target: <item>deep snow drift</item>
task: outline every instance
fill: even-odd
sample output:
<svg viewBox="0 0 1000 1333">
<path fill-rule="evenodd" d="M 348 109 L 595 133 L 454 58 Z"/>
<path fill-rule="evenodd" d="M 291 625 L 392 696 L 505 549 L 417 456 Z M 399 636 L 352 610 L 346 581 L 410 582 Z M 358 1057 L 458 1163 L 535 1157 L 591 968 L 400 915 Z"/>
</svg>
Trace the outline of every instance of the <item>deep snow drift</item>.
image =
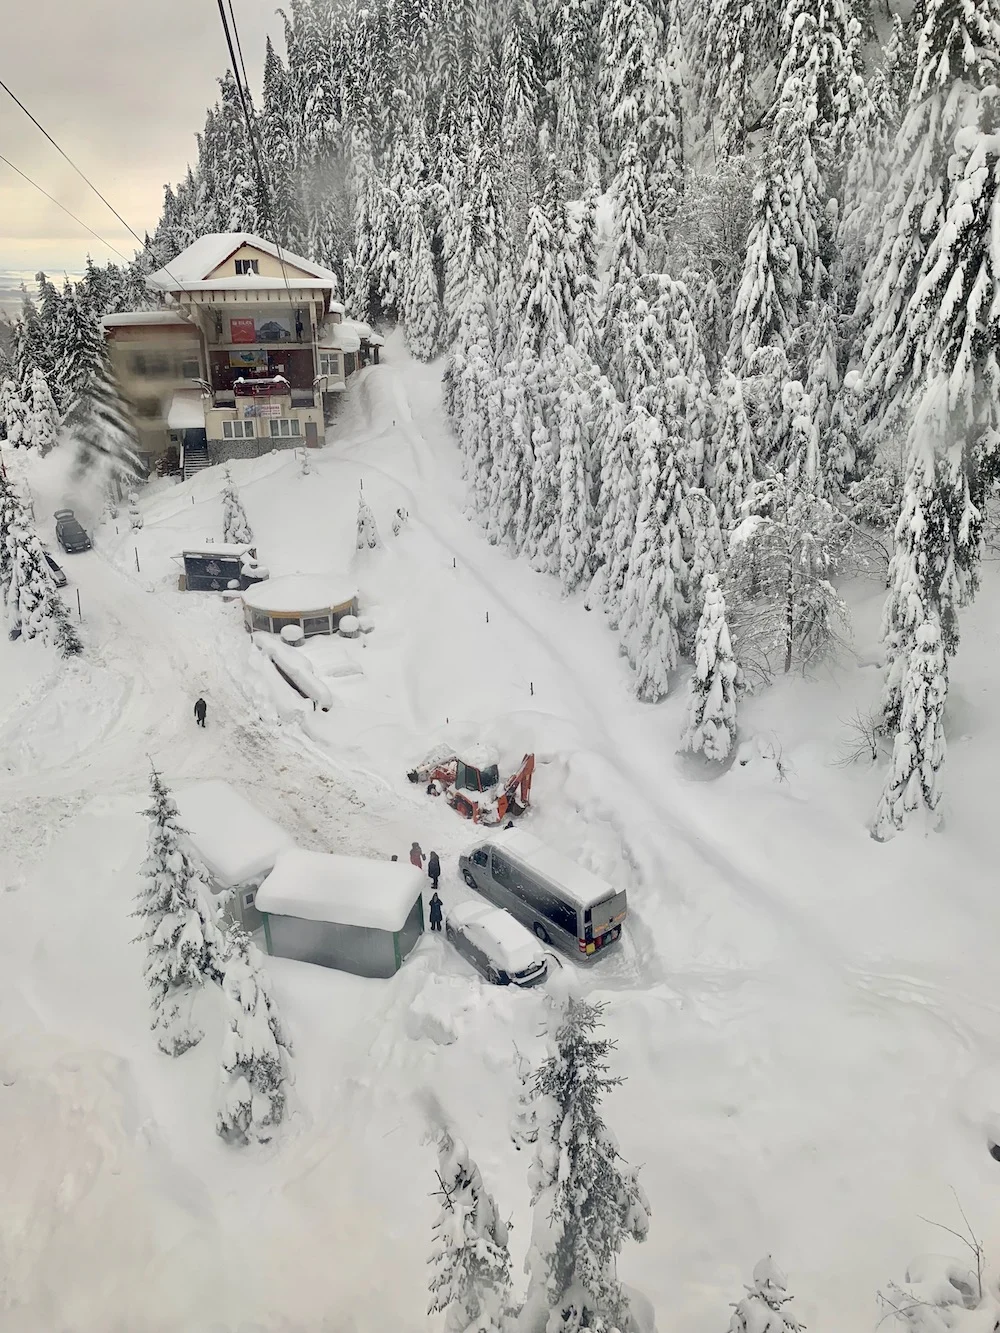
<svg viewBox="0 0 1000 1333">
<path fill-rule="evenodd" d="M 878 770 L 836 765 L 848 716 L 876 700 L 879 586 L 851 588 L 858 658 L 812 683 L 793 678 L 741 706 L 741 761 L 714 782 L 676 751 L 685 712 L 684 682 L 663 706 L 639 705 L 602 617 L 487 543 L 464 509 L 459 462 L 440 408 L 439 369 L 414 366 L 393 341 L 384 365 L 363 372 L 307 477 L 289 452 L 229 465 L 269 572 L 347 578 L 376 628 L 354 640 L 310 640 L 302 652 L 333 698 L 329 713 L 308 709 L 246 635 L 238 604 L 177 591 L 175 554 L 221 535 L 221 467 L 183 483 L 154 482 L 142 496 L 143 528 L 97 526 L 94 552 L 64 559 L 71 607 L 80 591 L 86 658 L 65 666 L 33 644 L 0 644 L 0 1288 L 6 1330 L 424 1329 L 435 1156 L 424 1141 L 432 1092 L 475 1158 L 512 1231 L 515 1275 L 528 1237 L 526 1164 L 509 1139 L 516 1051 L 536 1056 L 547 991 L 488 988 L 440 937 L 426 937 L 393 981 L 368 981 L 283 960 L 268 961 L 275 994 L 295 1046 L 293 1116 L 277 1145 L 257 1152 L 226 1148 L 213 1132 L 222 1018 L 206 996 L 206 1040 L 175 1063 L 158 1054 L 150 1034 L 131 904 L 144 845 L 149 758 L 173 786 L 225 778 L 308 849 L 404 857 L 413 839 L 442 855 L 444 906 L 467 896 L 454 867 L 475 831 L 404 777 L 435 745 L 492 744 L 510 773 L 527 749 L 539 756 L 527 828 L 631 893 L 625 946 L 570 979 L 607 1005 L 624 1086 L 604 1108 L 653 1205 L 649 1242 L 624 1253 L 621 1275 L 653 1300 L 661 1328 L 704 1333 L 724 1325 L 756 1261 L 769 1250 L 787 1273 L 797 1315 L 816 1333 L 875 1326 L 876 1295 L 917 1252 L 958 1247 L 920 1217 L 961 1226 L 954 1189 L 990 1255 L 999 1252 L 998 1171 L 986 1143 L 1000 1100 L 994 763 L 1000 736 L 994 693 L 1000 587 L 991 567 L 966 621 L 949 697 L 946 828 L 927 838 L 917 828 L 881 847 L 865 831 L 881 783 Z M 29 467 L 40 522 L 66 498 L 58 454 Z M 378 550 L 354 549 L 360 488 L 383 540 Z M 190 707 L 200 693 L 209 703 L 207 730 L 195 729 Z"/>
</svg>

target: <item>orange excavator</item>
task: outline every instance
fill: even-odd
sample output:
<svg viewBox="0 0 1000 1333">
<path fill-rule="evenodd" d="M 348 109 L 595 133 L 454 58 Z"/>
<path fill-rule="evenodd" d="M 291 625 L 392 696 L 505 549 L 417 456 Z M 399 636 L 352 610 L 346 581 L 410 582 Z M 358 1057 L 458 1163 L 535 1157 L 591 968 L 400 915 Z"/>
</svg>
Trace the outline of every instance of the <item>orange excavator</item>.
<svg viewBox="0 0 1000 1333">
<path fill-rule="evenodd" d="M 525 754 L 518 770 L 501 786 L 499 778 L 499 763 L 493 752 L 482 746 L 477 746 L 463 758 L 453 755 L 429 759 L 406 774 L 410 782 L 426 784 L 428 795 L 444 795 L 449 805 L 464 817 L 485 825 L 498 825 L 508 816 L 521 814 L 530 802 L 530 792 L 535 763 L 535 754 Z"/>
</svg>

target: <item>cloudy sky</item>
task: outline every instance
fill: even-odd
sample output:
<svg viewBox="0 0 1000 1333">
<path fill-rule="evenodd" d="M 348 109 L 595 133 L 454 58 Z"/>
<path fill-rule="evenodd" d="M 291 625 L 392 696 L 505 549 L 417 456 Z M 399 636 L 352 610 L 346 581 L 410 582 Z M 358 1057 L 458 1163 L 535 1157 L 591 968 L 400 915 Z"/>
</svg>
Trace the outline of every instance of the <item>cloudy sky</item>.
<svg viewBox="0 0 1000 1333">
<path fill-rule="evenodd" d="M 156 224 L 165 183 L 179 180 L 196 150 L 194 138 L 217 91 L 215 80 L 229 64 L 216 0 L 85 0 L 19 0 L 4 7 L 0 76 L 140 236 Z M 98 263 L 117 257 L 0 162 L 0 302 L 40 268 L 57 277 L 79 273 L 89 251 Z M 126 256 L 131 256 L 135 241 L 0 88 L 0 152 Z M 265 38 L 269 32 L 283 51 L 281 21 L 274 0 L 232 0 L 254 96 L 259 94 Z"/>
</svg>

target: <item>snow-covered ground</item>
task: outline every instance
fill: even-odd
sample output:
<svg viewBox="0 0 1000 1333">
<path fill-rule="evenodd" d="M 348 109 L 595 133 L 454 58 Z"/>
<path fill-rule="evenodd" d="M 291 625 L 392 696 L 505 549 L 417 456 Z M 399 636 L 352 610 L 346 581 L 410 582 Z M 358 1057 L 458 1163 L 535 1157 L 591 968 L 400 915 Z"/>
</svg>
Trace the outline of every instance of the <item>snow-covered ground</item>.
<svg viewBox="0 0 1000 1333">
<path fill-rule="evenodd" d="M 404 858 L 413 839 L 441 853 L 445 907 L 466 895 L 455 862 L 473 829 L 405 780 L 405 770 L 438 744 L 492 743 L 511 772 L 527 749 L 538 755 L 529 828 L 630 891 L 631 915 L 624 947 L 573 978 L 604 1001 L 624 1083 L 605 1110 L 654 1207 L 649 1242 L 624 1254 L 620 1272 L 654 1301 L 661 1329 L 705 1333 L 724 1325 L 756 1260 L 770 1250 L 789 1275 L 797 1315 L 816 1333 L 875 1326 L 877 1293 L 919 1251 L 955 1251 L 958 1243 L 920 1218 L 961 1226 L 956 1194 L 989 1254 L 1000 1251 L 999 1166 L 986 1151 L 992 1115 L 1000 1112 L 1000 1008 L 994 974 L 1000 926 L 994 796 L 1000 713 L 993 705 L 1000 583 L 991 567 L 966 624 L 950 692 L 946 829 L 877 846 L 864 829 L 881 784 L 878 770 L 836 765 L 848 716 L 877 698 L 878 586 L 851 588 L 858 658 L 815 681 L 786 680 L 742 708 L 743 762 L 712 782 L 675 754 L 684 708 L 683 687 L 662 706 L 639 705 L 603 618 L 486 542 L 465 507 L 459 460 L 440 407 L 439 369 L 413 365 L 393 339 L 383 366 L 362 372 L 308 477 L 288 452 L 231 467 L 270 573 L 330 573 L 352 578 L 375 631 L 351 642 L 312 640 L 303 650 L 334 696 L 329 713 L 307 711 L 245 634 L 239 604 L 177 591 L 175 554 L 221 535 L 220 468 L 183 483 L 155 482 L 143 496 L 144 528 L 99 527 L 93 553 L 65 557 L 70 606 L 80 591 L 87 656 L 63 666 L 33 644 L 0 642 L 0 1299 L 4 1330 L 423 1330 L 435 1157 L 423 1141 L 434 1095 L 466 1141 L 503 1213 L 512 1215 L 515 1267 L 528 1239 L 526 1164 L 509 1140 L 517 1051 L 537 1055 L 546 992 L 487 987 L 439 937 L 426 936 L 395 980 L 372 982 L 279 959 L 268 964 L 295 1049 L 294 1115 L 279 1143 L 259 1153 L 228 1148 L 213 1133 L 220 1027 L 210 1012 L 203 1044 L 174 1063 L 151 1040 L 131 903 L 144 844 L 149 761 L 175 786 L 214 777 L 230 781 L 306 848 Z M 40 520 L 68 497 L 57 452 L 31 471 Z M 354 552 L 359 487 L 380 525 L 382 550 Z M 208 729 L 195 728 L 191 708 L 199 693 L 208 700 Z M 391 518 L 402 506 L 409 519 L 394 538 Z"/>
</svg>

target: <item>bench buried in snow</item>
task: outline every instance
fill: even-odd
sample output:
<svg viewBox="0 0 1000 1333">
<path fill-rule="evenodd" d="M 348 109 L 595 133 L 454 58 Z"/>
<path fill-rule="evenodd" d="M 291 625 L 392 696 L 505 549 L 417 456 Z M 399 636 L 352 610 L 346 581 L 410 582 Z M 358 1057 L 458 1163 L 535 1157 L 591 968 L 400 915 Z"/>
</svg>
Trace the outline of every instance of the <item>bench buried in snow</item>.
<svg viewBox="0 0 1000 1333">
<path fill-rule="evenodd" d="M 305 636 L 335 633 L 343 617 L 357 615 L 357 590 L 344 578 L 331 575 L 293 574 L 266 579 L 247 589 L 243 596 L 244 620 L 248 631 L 266 631 L 277 635 L 287 624 L 299 625 Z"/>
<path fill-rule="evenodd" d="M 273 869 L 257 891 L 256 904 L 262 915 L 268 952 L 273 955 L 308 962 L 368 977 L 385 978 L 394 975 L 416 943 L 424 927 L 421 893 L 428 882 L 423 872 L 409 863 L 314 852 L 293 848 L 279 853 Z"/>
<path fill-rule="evenodd" d="M 208 780 L 174 792 L 183 840 L 206 868 L 213 893 L 229 895 L 225 915 L 252 932 L 263 924 L 254 902 L 256 889 L 273 868 L 280 852 L 294 847 L 292 837 L 276 823 L 253 806 L 239 791 L 223 780 Z"/>
</svg>

